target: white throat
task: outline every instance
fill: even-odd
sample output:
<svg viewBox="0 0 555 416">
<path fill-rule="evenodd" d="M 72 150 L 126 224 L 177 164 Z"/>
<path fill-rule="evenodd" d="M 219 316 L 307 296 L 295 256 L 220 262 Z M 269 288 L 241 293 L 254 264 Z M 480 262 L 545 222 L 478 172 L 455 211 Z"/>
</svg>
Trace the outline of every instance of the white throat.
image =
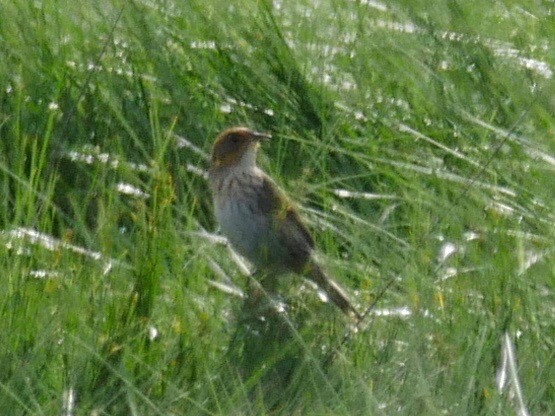
<svg viewBox="0 0 555 416">
<path fill-rule="evenodd" d="M 249 170 L 256 167 L 256 161 L 258 148 L 258 144 L 252 146 L 250 145 L 239 160 L 236 166 L 241 169 Z"/>
</svg>

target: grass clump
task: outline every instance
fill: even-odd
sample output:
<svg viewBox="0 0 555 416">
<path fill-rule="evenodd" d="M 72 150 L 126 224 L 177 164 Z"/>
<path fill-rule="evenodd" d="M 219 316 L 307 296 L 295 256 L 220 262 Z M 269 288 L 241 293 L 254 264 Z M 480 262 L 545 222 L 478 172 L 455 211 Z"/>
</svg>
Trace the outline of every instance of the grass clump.
<svg viewBox="0 0 555 416">
<path fill-rule="evenodd" d="M 16 1 L 0 4 L 0 184 L 3 197 L 0 203 L 2 286 L 0 300 L 0 414 L 122 415 L 127 414 L 526 414 L 553 414 L 554 222 L 553 57 L 550 53 L 554 36 L 548 6 L 537 3 L 441 2 L 433 7 L 420 1 L 384 3 L 335 0 L 320 2 L 186 2 L 105 0 L 91 4 Z M 260 162 L 303 208 L 330 272 L 349 289 L 360 308 L 376 303 L 358 334 L 350 332 L 344 318 L 299 277 L 284 278 L 278 309 L 285 305 L 286 314 L 268 310 L 262 320 L 244 313 L 249 283 L 216 236 L 205 172 L 211 142 L 220 129 L 240 123 L 274 134 Z M 508 344 L 514 347 L 523 404 L 514 399 L 515 386 L 501 383 Z"/>
</svg>

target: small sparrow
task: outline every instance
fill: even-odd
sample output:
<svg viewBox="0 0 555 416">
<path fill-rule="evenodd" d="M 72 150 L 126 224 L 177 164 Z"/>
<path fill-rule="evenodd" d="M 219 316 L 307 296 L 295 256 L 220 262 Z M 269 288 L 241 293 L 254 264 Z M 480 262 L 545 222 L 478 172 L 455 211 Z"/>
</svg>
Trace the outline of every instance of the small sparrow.
<svg viewBox="0 0 555 416">
<path fill-rule="evenodd" d="M 213 196 L 216 217 L 223 233 L 228 239 L 235 250 L 249 261 L 270 280 L 269 286 L 273 287 L 276 283 L 277 276 L 292 272 L 305 275 L 315 282 L 344 313 L 354 316 L 360 320 L 361 316 L 353 306 L 344 290 L 324 273 L 314 258 L 314 240 L 295 209 L 269 176 L 256 165 L 256 159 L 261 140 L 269 139 L 269 135 L 253 131 L 244 127 L 233 127 L 222 132 L 213 144 L 209 180 Z"/>
</svg>

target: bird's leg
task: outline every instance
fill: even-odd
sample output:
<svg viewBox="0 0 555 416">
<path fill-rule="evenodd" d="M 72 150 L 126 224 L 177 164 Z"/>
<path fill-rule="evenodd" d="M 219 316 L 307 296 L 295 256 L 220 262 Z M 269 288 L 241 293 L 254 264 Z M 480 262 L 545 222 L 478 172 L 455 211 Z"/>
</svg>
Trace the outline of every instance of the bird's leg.
<svg viewBox="0 0 555 416">
<path fill-rule="evenodd" d="M 277 286 L 278 278 L 272 273 L 268 272 L 265 270 L 255 270 L 250 274 L 248 278 L 247 297 L 244 308 L 251 311 L 252 314 L 264 315 L 278 313 L 283 310 L 283 303 L 278 295 Z"/>
<path fill-rule="evenodd" d="M 247 290 L 250 291 L 253 284 L 258 280 L 257 277 L 258 275 L 259 277 L 259 270 L 255 268 L 256 269 L 252 269 L 248 275 L 247 282 Z"/>
<path fill-rule="evenodd" d="M 252 313 L 256 314 L 260 311 L 264 310 L 268 306 L 266 301 L 269 297 L 267 292 L 265 288 L 261 282 L 264 281 L 265 274 L 258 269 L 254 269 L 248 277 L 247 286 L 247 296 L 244 307 L 250 314 Z"/>
</svg>

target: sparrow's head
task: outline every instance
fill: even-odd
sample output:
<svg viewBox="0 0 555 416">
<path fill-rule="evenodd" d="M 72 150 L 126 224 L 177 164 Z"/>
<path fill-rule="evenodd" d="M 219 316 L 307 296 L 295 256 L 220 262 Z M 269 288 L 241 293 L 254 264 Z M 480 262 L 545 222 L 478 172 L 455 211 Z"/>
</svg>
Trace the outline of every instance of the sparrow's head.
<svg viewBox="0 0 555 416">
<path fill-rule="evenodd" d="M 228 167 L 237 166 L 250 167 L 255 166 L 257 151 L 261 140 L 269 139 L 271 135 L 257 132 L 245 127 L 232 127 L 220 133 L 215 142 L 212 149 L 212 157 L 211 159 L 212 167 Z"/>
</svg>

